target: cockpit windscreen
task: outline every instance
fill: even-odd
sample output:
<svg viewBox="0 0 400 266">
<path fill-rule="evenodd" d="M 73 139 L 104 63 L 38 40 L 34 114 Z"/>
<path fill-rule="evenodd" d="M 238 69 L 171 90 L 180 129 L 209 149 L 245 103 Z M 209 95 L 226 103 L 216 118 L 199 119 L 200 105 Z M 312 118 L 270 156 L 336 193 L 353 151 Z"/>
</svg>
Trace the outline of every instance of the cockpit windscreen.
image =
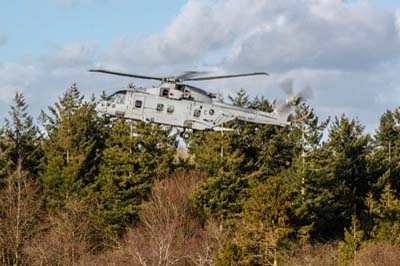
<svg viewBox="0 0 400 266">
<path fill-rule="evenodd" d="M 125 102 L 126 95 L 126 91 L 119 91 L 107 97 L 107 101 L 111 103 L 122 104 L 126 103 Z"/>
</svg>

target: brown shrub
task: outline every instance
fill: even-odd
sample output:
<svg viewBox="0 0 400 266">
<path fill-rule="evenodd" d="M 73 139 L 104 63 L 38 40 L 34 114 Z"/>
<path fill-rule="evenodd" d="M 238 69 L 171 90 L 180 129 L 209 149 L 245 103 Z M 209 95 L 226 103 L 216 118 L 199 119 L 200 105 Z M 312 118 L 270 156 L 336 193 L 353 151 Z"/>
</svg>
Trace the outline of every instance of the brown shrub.
<svg viewBox="0 0 400 266">
<path fill-rule="evenodd" d="M 312 244 L 306 243 L 293 245 L 290 252 L 288 254 L 288 259 L 284 265 L 287 266 L 310 266 L 308 265 L 317 266 L 336 266 L 338 257 L 338 242 L 330 242 L 332 243 L 318 244 Z"/>
<path fill-rule="evenodd" d="M 353 263 L 354 266 L 400 266 L 400 246 L 395 244 L 391 244 L 390 242 L 381 241 L 376 243 L 369 243 L 363 246 L 356 254 Z"/>
<path fill-rule="evenodd" d="M 117 248 L 99 255 L 91 255 L 85 256 L 80 260 L 80 265 L 140 265 L 144 266 L 157 265 L 169 266 L 190 265 L 196 265 L 200 266 L 213 265 L 213 259 L 224 241 L 223 235 L 217 222 L 212 221 L 205 225 L 203 220 L 192 204 L 190 196 L 198 185 L 200 180 L 197 172 L 188 173 L 180 172 L 154 184 L 150 199 L 143 207 L 139 214 L 140 222 L 136 227 L 130 229 Z"/>
<path fill-rule="evenodd" d="M 29 265 L 76 265 L 81 256 L 90 252 L 94 247 L 94 242 L 92 239 L 97 233 L 90 215 L 91 206 L 84 201 L 79 199 L 74 198 L 68 200 L 64 209 L 48 215 L 45 222 L 42 226 L 42 230 L 25 246 L 25 252 L 29 259 Z"/>
</svg>

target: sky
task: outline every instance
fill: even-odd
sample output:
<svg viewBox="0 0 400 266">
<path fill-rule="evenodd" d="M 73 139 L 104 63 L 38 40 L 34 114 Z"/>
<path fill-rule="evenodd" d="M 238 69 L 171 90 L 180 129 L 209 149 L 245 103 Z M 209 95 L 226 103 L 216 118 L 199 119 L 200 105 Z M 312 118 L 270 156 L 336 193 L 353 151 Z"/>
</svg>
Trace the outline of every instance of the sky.
<svg viewBox="0 0 400 266">
<path fill-rule="evenodd" d="M 167 76 L 176 75 L 189 70 L 207 71 L 218 74 L 264 71 L 270 73 L 271 77 L 258 77 L 198 82 L 193 85 L 228 96 L 243 88 L 252 96 L 262 96 L 283 101 L 286 96 L 279 88 L 281 83 L 292 78 L 297 91 L 308 85 L 313 88 L 314 97 L 307 101 L 321 118 L 339 116 L 343 113 L 352 118 L 356 118 L 365 126 L 367 132 L 373 133 L 384 111 L 399 107 L 400 96 L 400 0 L 280 0 L 153 0 L 143 1 L 121 0 L 1 0 L 0 19 L 0 121 L 4 120 L 16 91 L 22 92 L 26 97 L 31 115 L 36 118 L 41 111 L 54 104 L 74 82 L 88 98 L 92 93 L 97 96 L 104 90 L 110 94 L 131 82 L 143 86 L 159 85 L 155 82 L 89 73 L 87 69 L 98 68 L 147 75 Z"/>
</svg>

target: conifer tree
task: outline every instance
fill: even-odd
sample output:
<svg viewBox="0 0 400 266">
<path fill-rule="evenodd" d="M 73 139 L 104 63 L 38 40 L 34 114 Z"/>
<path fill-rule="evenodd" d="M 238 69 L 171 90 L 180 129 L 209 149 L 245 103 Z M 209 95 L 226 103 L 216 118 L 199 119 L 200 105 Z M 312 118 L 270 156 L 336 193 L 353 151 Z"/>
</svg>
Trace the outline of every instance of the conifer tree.
<svg viewBox="0 0 400 266">
<path fill-rule="evenodd" d="M 23 94 L 17 92 L 14 98 L 14 102 L 9 113 L 9 118 L 6 118 L 4 128 L 0 132 L 0 166 L 2 166 L 0 172 L 0 178 L 15 171 L 19 160 L 21 160 L 22 166 L 21 165 L 23 171 L 28 171 L 31 176 L 35 177 L 38 173 L 38 167 L 41 155 L 39 129 L 33 124 L 33 120 L 27 111 L 28 106 L 23 95 Z"/>
<path fill-rule="evenodd" d="M 393 242 L 400 243 L 400 200 L 396 197 L 394 192 L 391 188 L 390 184 L 386 184 L 381 194 L 379 201 L 374 203 L 376 207 L 372 209 L 373 225 L 371 232 L 371 238 L 375 240 L 380 240 Z"/>
<path fill-rule="evenodd" d="M 102 148 L 103 138 L 103 128 L 98 117 L 96 115 L 94 98 L 89 102 L 83 102 L 84 98 L 80 93 L 76 85 L 74 83 L 53 107 L 49 107 L 50 114 L 46 114 L 42 113 L 42 119 L 46 129 L 47 137 L 44 143 L 45 157 L 43 164 L 43 174 L 41 179 L 43 184 L 46 195 L 47 203 L 51 206 L 62 204 L 64 199 L 68 197 L 72 194 L 79 195 L 83 195 L 86 187 L 94 182 L 94 178 L 97 173 L 97 167 L 99 159 L 99 155 Z"/>
<path fill-rule="evenodd" d="M 310 176 L 311 187 L 312 191 L 308 191 L 314 196 L 310 200 L 310 214 L 315 225 L 315 233 L 322 237 L 332 236 L 340 232 L 350 223 L 351 216 L 354 212 L 359 215 L 364 207 L 364 200 L 371 186 L 371 181 L 370 176 L 367 170 L 368 156 L 370 152 L 370 136 L 363 134 L 363 128 L 359 122 L 355 120 L 351 120 L 343 116 L 335 119 L 329 131 L 329 139 L 327 143 L 323 145 L 318 154 L 319 161 L 314 162 L 319 171 Z"/>
<path fill-rule="evenodd" d="M 288 185 L 282 177 L 270 177 L 264 184 L 260 184 L 253 189 L 250 197 L 244 206 L 243 222 L 238 224 L 239 230 L 239 235 L 234 238 L 236 239 L 227 245 L 218 259 L 216 265 L 277 265 L 282 256 L 282 252 L 285 246 L 285 241 L 289 235 L 293 230 L 290 226 L 290 220 L 292 209 L 292 194 Z"/>
<path fill-rule="evenodd" d="M 261 139 L 255 140 L 257 133 L 263 125 L 258 125 L 241 121 L 233 121 L 225 125 L 236 129 L 232 132 L 197 132 L 189 144 L 189 152 L 195 156 L 195 161 L 197 165 L 208 177 L 208 181 L 199 188 L 195 196 L 196 204 L 210 214 L 220 218 L 231 218 L 240 214 L 242 210 L 243 204 L 247 198 L 251 184 L 248 175 L 254 173 L 260 147 L 259 142 L 264 141 Z M 264 99 L 256 98 L 255 102 L 250 102 L 247 94 L 242 90 L 234 96 L 229 96 L 232 103 L 237 106 L 248 107 L 270 108 L 269 103 Z"/>
<path fill-rule="evenodd" d="M 339 258 L 338 265 L 341 266 L 352 265 L 351 262 L 355 255 L 362 242 L 364 236 L 364 232 L 360 228 L 359 220 L 357 219 L 356 215 L 352 215 L 351 224 L 349 228 L 345 228 L 344 233 L 344 242 L 339 243 Z"/>
<path fill-rule="evenodd" d="M 166 173 L 173 170 L 173 161 L 176 150 L 175 134 L 171 134 L 171 128 L 164 128 L 160 126 L 153 125 L 149 125 L 139 122 L 116 120 L 110 130 L 106 140 L 98 175 L 95 182 L 90 189 L 90 195 L 96 200 L 98 207 L 96 214 L 98 223 L 106 230 L 105 237 L 112 237 L 115 233 L 121 234 L 126 226 L 132 225 L 138 219 L 137 214 L 142 201 L 146 198 L 150 190 L 153 181 L 164 177 Z"/>
<path fill-rule="evenodd" d="M 400 196 L 400 181 L 398 177 L 400 174 L 400 167 L 398 163 L 400 159 L 400 119 L 399 108 L 393 112 L 391 111 L 386 111 L 381 117 L 379 127 L 376 132 L 374 142 L 376 146 L 370 163 L 370 171 L 374 177 L 375 187 L 378 193 L 383 190 L 384 186 L 389 181 L 393 190 Z"/>
<path fill-rule="evenodd" d="M 321 157 L 322 154 L 323 138 L 324 131 L 329 123 L 329 118 L 322 122 L 311 108 L 305 104 L 302 104 L 293 117 L 292 128 L 290 135 L 290 139 L 295 145 L 292 152 L 294 157 L 290 168 L 286 174 L 290 180 L 291 188 L 295 196 L 294 204 L 295 214 L 292 221 L 297 229 L 298 236 L 304 239 L 309 239 L 314 224 L 313 209 L 317 203 L 316 200 L 322 196 L 317 193 L 319 186 L 319 182 L 323 173 L 324 161 Z"/>
</svg>

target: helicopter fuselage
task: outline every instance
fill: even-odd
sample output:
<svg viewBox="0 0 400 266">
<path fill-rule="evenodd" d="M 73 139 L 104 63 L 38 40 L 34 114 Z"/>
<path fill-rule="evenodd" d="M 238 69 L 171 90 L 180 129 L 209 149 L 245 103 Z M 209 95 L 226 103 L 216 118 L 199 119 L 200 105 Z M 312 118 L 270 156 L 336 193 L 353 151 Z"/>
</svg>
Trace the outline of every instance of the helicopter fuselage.
<svg viewBox="0 0 400 266">
<path fill-rule="evenodd" d="M 165 84 L 160 87 L 145 89 L 138 89 L 136 88 L 119 91 L 109 97 L 98 104 L 97 111 L 113 116 L 142 121 L 149 123 L 154 123 L 199 130 L 230 131 L 230 128 L 220 127 L 225 123 L 235 119 L 262 124 L 283 125 L 288 124 L 286 115 L 283 117 L 275 111 L 270 113 L 258 110 L 240 107 L 213 100 L 214 96 L 196 88 L 182 84 Z M 180 85 L 184 87 L 176 88 Z"/>
</svg>

